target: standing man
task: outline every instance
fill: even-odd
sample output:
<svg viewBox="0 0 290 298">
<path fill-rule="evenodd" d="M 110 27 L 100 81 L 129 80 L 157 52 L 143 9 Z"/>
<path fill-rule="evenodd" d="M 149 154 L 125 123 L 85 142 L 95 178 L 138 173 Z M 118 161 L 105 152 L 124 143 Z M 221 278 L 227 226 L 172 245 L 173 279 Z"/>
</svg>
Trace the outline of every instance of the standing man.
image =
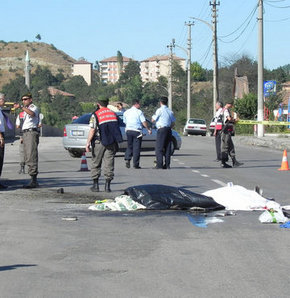
<svg viewBox="0 0 290 298">
<path fill-rule="evenodd" d="M 214 120 L 215 124 L 215 128 L 214 132 L 216 149 L 216 154 L 217 156 L 216 161 L 221 161 L 221 132 L 223 123 L 222 122 L 223 105 L 222 103 L 218 101 L 215 106 L 216 110 L 216 112 Z"/>
<path fill-rule="evenodd" d="M 24 152 L 23 137 L 22 128 L 24 120 L 24 111 L 23 111 L 19 113 L 16 119 L 16 128 L 19 129 L 20 140 L 19 141 L 19 151 L 20 165 L 20 169 L 18 173 L 21 174 L 25 174 L 25 165 Z"/>
<path fill-rule="evenodd" d="M 0 94 L 0 177 L 1 177 L 3 165 L 4 160 L 5 144 L 5 138 L 4 140 L 5 132 L 5 128 L 4 117 L 2 111 L 2 107 L 4 106 L 5 102 L 5 95 L 1 93 Z M 0 183 L 0 189 L 5 189 L 8 187 Z"/>
<path fill-rule="evenodd" d="M 125 112 L 125 110 L 123 106 L 123 103 L 122 102 L 118 102 L 116 106 L 118 110 L 118 112 L 123 113 Z"/>
<path fill-rule="evenodd" d="M 99 179 L 101 172 L 102 161 L 104 161 L 104 174 L 106 178 L 105 187 L 105 192 L 111 192 L 110 184 L 114 177 L 114 159 L 115 155 L 118 150 L 118 143 L 122 141 L 122 137 L 121 132 L 119 126 L 117 115 L 111 110 L 107 108 L 108 100 L 99 100 L 97 104 L 98 108 L 92 115 L 90 121 L 90 129 L 87 141 L 86 148 L 86 152 L 90 152 L 90 145 L 92 149 L 92 157 L 91 174 L 93 181 L 93 185 L 90 189 L 94 192 L 99 192 Z"/>
<path fill-rule="evenodd" d="M 155 114 L 152 117 L 152 121 L 156 123 L 157 131 L 156 150 L 155 148 L 157 161 L 156 168 L 159 169 L 170 169 L 171 146 L 172 134 L 171 130 L 174 126 L 176 120 L 174 116 L 172 111 L 167 107 L 168 99 L 167 97 L 161 97 L 160 102 L 160 108 L 156 110 Z M 165 159 L 165 163 L 163 163 L 163 156 Z"/>
<path fill-rule="evenodd" d="M 127 137 L 127 147 L 125 155 L 126 168 L 130 168 L 130 162 L 133 155 L 133 167 L 136 169 L 141 169 L 139 164 L 140 160 L 140 155 L 143 133 L 142 135 L 142 131 L 143 125 L 147 129 L 149 134 L 153 133 L 150 129 L 143 113 L 140 109 L 140 105 L 139 100 L 132 100 L 132 107 L 124 112 L 123 116 L 123 120 L 126 125 L 125 129 Z"/>
<path fill-rule="evenodd" d="M 39 127 L 38 129 L 39 121 L 39 111 L 37 107 L 33 103 L 32 95 L 29 93 L 22 96 L 22 105 L 18 104 L 14 104 L 14 108 L 21 108 L 24 113 L 24 117 L 22 129 L 23 137 L 23 144 L 25 164 L 28 166 L 28 173 L 31 177 L 31 181 L 28 184 L 23 186 L 23 188 L 27 188 L 29 189 L 38 187 L 37 177 L 38 173 L 38 155 L 39 133 Z"/>
<path fill-rule="evenodd" d="M 237 120 L 232 117 L 231 113 L 230 109 L 231 109 L 233 105 L 231 102 L 227 102 L 224 108 L 222 113 L 223 119 L 223 127 L 221 133 L 221 140 L 222 144 L 221 151 L 221 167 L 226 168 L 231 168 L 231 166 L 225 162 L 229 161 L 228 160 L 228 155 L 232 158 L 233 167 L 238 167 L 244 164 L 239 162 L 236 159 L 235 154 L 235 150 L 231 135 L 233 130 L 233 126 L 236 121 Z"/>
</svg>

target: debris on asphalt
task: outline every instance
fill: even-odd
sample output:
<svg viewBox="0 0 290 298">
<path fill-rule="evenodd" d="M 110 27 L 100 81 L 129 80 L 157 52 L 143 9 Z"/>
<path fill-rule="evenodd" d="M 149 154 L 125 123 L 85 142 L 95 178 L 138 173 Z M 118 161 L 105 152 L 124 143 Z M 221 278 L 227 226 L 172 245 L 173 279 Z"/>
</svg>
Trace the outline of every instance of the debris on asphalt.
<svg viewBox="0 0 290 298">
<path fill-rule="evenodd" d="M 202 215 L 193 215 L 189 214 L 188 217 L 189 221 L 195 226 L 202 228 L 207 228 L 208 224 L 216 223 L 220 223 L 224 221 L 223 220 L 214 216 L 215 217 L 209 217 Z"/>
<path fill-rule="evenodd" d="M 281 228 L 290 228 L 290 221 L 289 221 L 285 223 L 280 225 Z"/>
<path fill-rule="evenodd" d="M 283 211 L 282 213 L 282 208 L 276 209 L 271 208 L 269 209 L 264 211 L 259 217 L 260 222 L 263 223 L 284 223 L 288 221 L 288 218 L 284 216 Z"/>
<path fill-rule="evenodd" d="M 62 217 L 62 220 L 67 221 L 76 221 L 79 219 L 76 217 L 72 217 L 68 216 L 66 217 Z"/>
</svg>

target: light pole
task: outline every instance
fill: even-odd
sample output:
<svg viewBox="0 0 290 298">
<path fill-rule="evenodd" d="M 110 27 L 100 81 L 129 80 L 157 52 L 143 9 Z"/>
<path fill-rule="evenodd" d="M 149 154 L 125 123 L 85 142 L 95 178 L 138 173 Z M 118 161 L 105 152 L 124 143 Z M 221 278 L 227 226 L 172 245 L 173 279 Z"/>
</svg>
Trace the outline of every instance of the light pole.
<svg viewBox="0 0 290 298">
<path fill-rule="evenodd" d="M 218 83 L 218 68 L 217 49 L 216 26 L 216 22 L 215 20 L 215 25 L 211 25 L 211 24 L 201 19 L 194 17 L 189 17 L 195 20 L 197 20 L 204 23 L 205 24 L 210 28 L 213 33 L 213 117 L 215 113 L 215 105 L 218 100 L 219 100 Z"/>
<path fill-rule="evenodd" d="M 191 69 L 190 71 L 191 63 L 191 26 L 195 24 L 193 22 L 189 22 L 184 24 L 188 26 L 188 48 L 186 49 L 176 44 L 175 45 L 175 41 L 173 38 L 174 46 L 175 46 L 183 50 L 187 55 L 187 118 L 188 120 L 191 116 Z"/>
</svg>

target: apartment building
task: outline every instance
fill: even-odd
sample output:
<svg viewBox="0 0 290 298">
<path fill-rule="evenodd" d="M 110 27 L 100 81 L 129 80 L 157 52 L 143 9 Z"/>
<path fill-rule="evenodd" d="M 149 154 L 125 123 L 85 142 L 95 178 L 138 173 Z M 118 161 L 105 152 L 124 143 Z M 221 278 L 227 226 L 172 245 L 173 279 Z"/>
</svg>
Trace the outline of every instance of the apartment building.
<svg viewBox="0 0 290 298">
<path fill-rule="evenodd" d="M 73 64 L 73 76 L 77 76 L 78 75 L 83 76 L 84 79 L 88 85 L 91 85 L 92 81 L 92 63 L 89 62 L 85 60 L 79 60 Z"/>
<path fill-rule="evenodd" d="M 143 82 L 156 82 L 160 76 L 164 76 L 167 77 L 169 76 L 170 64 L 170 56 L 168 55 L 156 55 L 149 58 L 142 61 L 141 60 L 140 66 L 141 72 L 141 77 Z M 174 55 L 173 56 L 173 60 L 177 61 L 184 70 L 186 69 L 186 59 L 178 57 Z"/>
<path fill-rule="evenodd" d="M 114 57 L 107 58 L 103 60 L 99 61 L 100 69 L 100 73 L 102 81 L 102 82 L 107 83 L 112 82 L 110 83 L 115 83 L 119 80 L 120 75 L 124 70 L 129 61 L 133 61 L 133 59 L 129 58 L 123 56 L 123 66 L 121 70 L 117 58 L 117 56 L 112 56 Z"/>
</svg>

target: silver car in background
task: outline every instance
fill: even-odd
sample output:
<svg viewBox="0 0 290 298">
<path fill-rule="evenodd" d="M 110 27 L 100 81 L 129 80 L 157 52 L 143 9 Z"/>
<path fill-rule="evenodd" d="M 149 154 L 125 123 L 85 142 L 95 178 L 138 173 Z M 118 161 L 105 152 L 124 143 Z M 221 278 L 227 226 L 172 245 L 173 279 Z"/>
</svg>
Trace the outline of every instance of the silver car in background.
<svg viewBox="0 0 290 298">
<path fill-rule="evenodd" d="M 92 114 L 88 113 L 83 115 L 76 119 L 70 124 L 65 125 L 64 129 L 63 138 L 63 146 L 69 153 L 73 157 L 81 157 L 85 149 L 88 136 L 88 133 L 90 129 L 89 125 L 89 121 Z M 143 130 L 142 146 L 141 149 L 142 151 L 151 150 L 155 150 L 156 139 L 157 135 L 157 130 L 155 124 L 151 123 L 148 119 L 146 119 L 149 125 L 152 129 L 152 134 L 150 135 L 148 134 L 146 129 L 144 127 Z M 123 139 L 123 142 L 119 144 L 120 151 L 125 151 L 127 147 L 127 137 L 125 131 L 125 125 L 123 121 L 123 113 L 116 113 L 118 118 Z M 171 143 L 172 153 L 173 156 L 174 150 L 179 150 L 181 146 L 181 138 L 179 134 L 174 130 L 172 130 L 172 139 Z"/>
</svg>

